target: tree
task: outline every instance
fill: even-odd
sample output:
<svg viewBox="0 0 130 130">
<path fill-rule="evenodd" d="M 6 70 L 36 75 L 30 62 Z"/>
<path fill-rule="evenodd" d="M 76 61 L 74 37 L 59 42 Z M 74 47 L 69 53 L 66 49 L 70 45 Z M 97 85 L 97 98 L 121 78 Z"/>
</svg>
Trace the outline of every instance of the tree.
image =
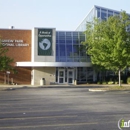
<svg viewBox="0 0 130 130">
<path fill-rule="evenodd" d="M 124 11 L 119 14 L 121 15 L 115 15 L 110 17 L 106 20 L 102 21 L 104 20 L 94 19 L 92 23 L 87 23 L 87 28 L 85 32 L 86 36 L 86 41 L 82 44 L 85 44 L 86 45 L 87 53 L 90 55 L 92 64 L 95 65 L 103 67 L 108 70 L 112 70 L 113 71 L 118 72 L 119 76 L 119 86 L 121 86 L 121 75 L 121 71 L 130 66 L 130 29 L 129 31 L 130 23 L 130 19 L 128 15 Z"/>
<path fill-rule="evenodd" d="M 15 68 L 12 66 L 12 63 L 13 63 L 13 59 L 9 57 L 6 54 L 8 50 L 7 48 L 0 43 L 0 71 L 3 71 L 4 72 L 4 75 L 6 74 L 6 71 L 13 71 L 14 73 L 16 71 Z M 5 77 L 5 76 L 4 76 Z M 5 79 L 6 79 L 6 78 Z"/>
</svg>

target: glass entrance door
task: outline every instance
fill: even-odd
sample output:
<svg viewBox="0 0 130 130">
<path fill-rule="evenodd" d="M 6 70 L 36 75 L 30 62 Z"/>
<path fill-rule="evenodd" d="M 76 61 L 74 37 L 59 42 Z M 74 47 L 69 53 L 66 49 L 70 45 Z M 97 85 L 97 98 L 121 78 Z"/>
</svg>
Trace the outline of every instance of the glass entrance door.
<svg viewBox="0 0 130 130">
<path fill-rule="evenodd" d="M 74 82 L 74 69 L 72 68 L 61 68 L 63 69 L 59 68 L 58 71 L 58 83 L 63 84 L 73 84 Z"/>
<path fill-rule="evenodd" d="M 65 70 L 63 69 L 58 71 L 59 73 L 59 79 L 58 77 L 59 81 L 57 82 L 61 83 L 64 83 L 65 81 Z"/>
<path fill-rule="evenodd" d="M 74 70 L 73 69 L 69 70 L 68 68 L 68 73 L 67 78 L 68 76 L 67 80 L 68 78 L 68 83 L 71 84 L 73 84 L 74 78 Z"/>
</svg>

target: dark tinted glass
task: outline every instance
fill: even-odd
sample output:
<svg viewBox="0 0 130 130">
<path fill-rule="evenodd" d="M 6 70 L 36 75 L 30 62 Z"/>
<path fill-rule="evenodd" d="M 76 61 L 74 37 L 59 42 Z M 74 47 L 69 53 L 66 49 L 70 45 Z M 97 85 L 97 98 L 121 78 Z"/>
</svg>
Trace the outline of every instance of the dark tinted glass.
<svg viewBox="0 0 130 130">
<path fill-rule="evenodd" d="M 60 56 L 65 56 L 66 54 L 65 45 L 64 44 L 60 44 L 59 46 Z"/>
</svg>

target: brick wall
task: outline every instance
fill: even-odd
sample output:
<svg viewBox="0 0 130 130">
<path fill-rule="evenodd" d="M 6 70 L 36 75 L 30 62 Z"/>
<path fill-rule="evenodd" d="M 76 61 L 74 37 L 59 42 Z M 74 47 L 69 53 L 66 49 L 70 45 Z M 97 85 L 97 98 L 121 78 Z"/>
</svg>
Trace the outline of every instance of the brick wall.
<svg viewBox="0 0 130 130">
<path fill-rule="evenodd" d="M 27 46 L 7 46 L 7 47 L 9 51 L 7 52 L 7 56 L 8 56 L 14 59 L 14 65 L 15 67 L 15 63 L 18 62 L 31 61 L 31 30 L 25 30 L 9 29 L 0 29 L 0 39 L 5 40 L 12 40 L 14 45 L 16 45 L 20 43 L 21 44 L 25 44 L 25 43 L 29 45 Z M 31 69 L 30 67 L 26 68 L 28 67 L 16 67 L 16 69 L 18 72 L 17 74 L 13 74 L 11 71 L 10 78 L 13 78 L 14 82 L 17 82 L 19 84 L 31 84 Z M 0 72 L 0 82 L 3 83 L 4 81 L 4 73 L 6 72 Z M 18 42 L 17 40 L 21 40 L 23 42 Z M 10 45 L 10 42 L 2 42 L 5 43 L 9 43 Z"/>
</svg>

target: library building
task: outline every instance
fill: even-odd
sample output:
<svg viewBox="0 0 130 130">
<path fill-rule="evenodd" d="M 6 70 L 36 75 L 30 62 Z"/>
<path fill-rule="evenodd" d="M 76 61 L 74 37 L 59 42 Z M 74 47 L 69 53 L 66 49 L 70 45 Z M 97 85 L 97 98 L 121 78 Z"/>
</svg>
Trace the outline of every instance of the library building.
<svg viewBox="0 0 130 130">
<path fill-rule="evenodd" d="M 86 53 L 86 52 L 79 48 L 83 48 L 82 42 L 85 41 L 85 35 L 83 32 L 85 31 L 86 23 L 91 21 L 95 17 L 102 19 L 106 19 L 106 18 L 115 14 L 119 14 L 121 12 L 98 6 L 94 6 L 85 18 L 80 24 L 75 31 L 57 31 L 56 28 L 40 27 L 35 27 L 32 29 L 17 29 L 13 27 L 6 29 L 0 29 L 0 34 L 1 44 L 9 49 L 6 55 L 14 59 L 14 65 L 17 71 L 17 74 L 7 70 L 6 72 L 0 72 L 0 82 L 35 85 L 40 85 L 61 84 L 76 84 L 81 83 L 94 82 L 97 80 L 97 76 L 96 71 L 92 68 L 90 57 Z"/>
</svg>

